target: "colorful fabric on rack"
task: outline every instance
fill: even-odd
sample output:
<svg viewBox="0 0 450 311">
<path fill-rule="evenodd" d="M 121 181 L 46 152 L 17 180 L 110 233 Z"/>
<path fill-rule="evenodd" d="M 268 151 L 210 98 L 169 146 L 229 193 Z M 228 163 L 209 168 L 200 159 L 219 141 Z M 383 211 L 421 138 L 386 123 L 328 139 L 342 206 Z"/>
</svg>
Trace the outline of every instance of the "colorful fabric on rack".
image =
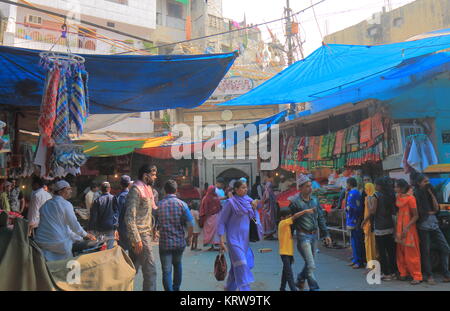
<svg viewBox="0 0 450 311">
<path fill-rule="evenodd" d="M 372 133 L 372 138 L 374 139 L 384 133 L 384 131 L 382 113 L 378 112 L 380 113 L 376 113 L 371 119 Z"/>
<path fill-rule="evenodd" d="M 347 145 L 351 145 L 358 144 L 359 142 L 359 124 L 357 124 L 349 128 L 347 141 Z"/>
<path fill-rule="evenodd" d="M 38 122 L 39 131 L 43 138 L 43 143 L 47 146 L 53 145 L 52 136 L 53 131 L 54 127 L 54 123 L 56 118 L 56 112 L 58 93 L 59 83 L 61 74 L 60 70 L 57 66 L 56 68 L 50 71 L 47 76 L 46 85 L 40 111 L 40 114 Z"/>
<path fill-rule="evenodd" d="M 360 122 L 360 143 L 365 143 L 369 142 L 372 138 L 372 119 L 369 118 Z"/>
<path fill-rule="evenodd" d="M 327 158 L 328 150 L 328 142 L 329 138 L 328 134 L 326 135 L 320 136 L 320 149 L 319 153 L 320 157 L 319 159 L 325 159 Z"/>
<path fill-rule="evenodd" d="M 342 153 L 342 149 L 344 144 L 345 138 L 345 130 L 341 130 L 336 133 L 335 144 L 333 152 L 333 155 L 338 155 Z"/>
<path fill-rule="evenodd" d="M 66 143 L 68 139 L 69 127 L 69 107 L 66 80 L 65 74 L 62 74 L 59 83 L 58 94 L 58 98 L 56 110 L 56 119 L 54 125 L 53 134 L 53 138 L 57 144 L 62 144 Z"/>
<path fill-rule="evenodd" d="M 311 143 L 312 149 L 312 155 L 311 159 L 314 160 L 320 160 L 320 151 L 321 137 L 319 136 L 315 136 L 317 137 L 311 137 L 312 141 Z"/>
<path fill-rule="evenodd" d="M 84 82 L 82 76 L 81 69 L 79 68 L 74 69 L 70 99 L 70 120 L 75 123 L 77 130 L 78 135 L 81 135 L 83 132 L 83 126 L 86 121 L 87 117 L 86 102 L 85 97 Z"/>
</svg>

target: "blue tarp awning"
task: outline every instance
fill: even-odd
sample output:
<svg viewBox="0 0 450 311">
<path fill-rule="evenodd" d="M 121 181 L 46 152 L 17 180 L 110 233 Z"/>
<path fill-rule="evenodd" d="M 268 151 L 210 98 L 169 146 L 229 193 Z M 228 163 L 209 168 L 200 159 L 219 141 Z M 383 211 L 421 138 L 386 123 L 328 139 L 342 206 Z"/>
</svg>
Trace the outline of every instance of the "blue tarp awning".
<svg viewBox="0 0 450 311">
<path fill-rule="evenodd" d="M 364 88 L 364 83 L 371 81 L 379 81 L 393 72 L 402 76 L 406 71 L 420 73 L 449 62 L 448 56 L 430 61 L 425 61 L 423 57 L 450 47 L 450 35 L 434 37 L 413 41 L 373 46 L 349 45 L 336 44 L 324 45 L 303 60 L 297 62 L 253 90 L 237 98 L 221 104 L 219 106 L 245 106 L 283 104 L 313 102 L 326 97 L 330 97 L 339 92 L 351 89 L 356 92 L 358 96 L 353 96 L 352 100 L 360 100 L 368 98 L 367 94 L 377 94 L 377 85 L 371 82 L 370 87 Z M 396 83 L 397 79 L 391 79 L 391 84 L 384 84 L 382 89 L 399 87 Z M 348 102 L 348 97 L 341 100 L 334 100 L 332 105 L 337 106 Z M 317 113 L 318 105 L 313 106 L 312 113 Z"/>
<path fill-rule="evenodd" d="M 89 73 L 89 82 L 90 114 L 96 114 L 129 113 L 179 108 L 192 108 L 200 105 L 209 98 L 233 63 L 237 54 L 233 53 L 225 54 L 195 55 L 172 55 L 150 56 L 122 55 L 82 55 L 86 60 L 86 68 Z M 41 51 L 0 46 L 0 105 L 7 105 L 21 107 L 40 107 L 46 72 L 39 65 Z"/>
</svg>

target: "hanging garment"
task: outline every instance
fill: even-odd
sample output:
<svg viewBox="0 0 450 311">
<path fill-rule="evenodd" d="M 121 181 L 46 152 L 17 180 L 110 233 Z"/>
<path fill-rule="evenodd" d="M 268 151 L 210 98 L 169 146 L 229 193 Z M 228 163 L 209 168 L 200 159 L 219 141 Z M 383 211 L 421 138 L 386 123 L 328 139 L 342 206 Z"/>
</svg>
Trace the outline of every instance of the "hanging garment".
<svg viewBox="0 0 450 311">
<path fill-rule="evenodd" d="M 61 73 L 59 68 L 57 66 L 52 70 L 48 72 L 45 91 L 40 110 L 40 114 L 38 122 L 38 125 L 40 133 L 43 137 L 43 143 L 47 146 L 53 145 L 52 139 L 51 139 L 54 127 L 54 123 L 56 118 L 56 111 L 58 95 L 58 91 Z"/>
<path fill-rule="evenodd" d="M 81 70 L 80 68 L 75 68 L 73 73 L 73 77 L 71 89 L 70 100 L 70 120 L 76 125 L 78 135 L 81 135 L 83 132 L 83 125 L 86 121 L 87 115 L 84 85 Z"/>
<path fill-rule="evenodd" d="M 424 171 L 428 166 L 438 164 L 438 158 L 437 158 L 433 144 L 427 136 L 425 136 L 422 141 L 420 145 L 422 158 L 423 167 L 422 167 Z"/>
<path fill-rule="evenodd" d="M 336 133 L 330 133 L 329 136 L 328 147 L 327 154 L 327 158 L 331 158 L 333 157 L 334 149 L 336 142 Z"/>
<path fill-rule="evenodd" d="M 297 161 L 302 161 L 304 157 L 305 146 L 306 138 L 301 136 L 297 151 Z"/>
<path fill-rule="evenodd" d="M 347 144 L 351 145 L 358 144 L 359 142 L 359 124 L 353 125 L 355 126 L 350 127 L 348 135 L 348 139 Z"/>
<path fill-rule="evenodd" d="M 415 139 L 413 139 L 411 145 L 410 151 L 408 157 L 407 163 L 418 172 L 422 172 L 422 163 L 421 154 Z"/>
<path fill-rule="evenodd" d="M 53 138 L 57 144 L 62 144 L 67 143 L 69 131 L 69 111 L 68 96 L 67 91 L 66 78 L 65 74 L 62 74 L 59 83 L 58 93 L 58 97 L 56 109 L 56 119 L 54 124 L 53 133 Z"/>
<path fill-rule="evenodd" d="M 377 113 L 371 118 L 371 123 L 372 139 L 374 139 L 383 134 L 384 133 L 383 120 L 381 112 Z"/>
<path fill-rule="evenodd" d="M 326 159 L 328 154 L 328 147 L 329 135 L 324 135 L 320 137 L 320 149 L 319 153 L 320 155 L 320 159 Z"/>
<path fill-rule="evenodd" d="M 344 143 L 345 135 L 345 130 L 341 130 L 336 133 L 335 144 L 333 152 L 334 155 L 338 155 L 342 153 L 342 147 Z"/>
<path fill-rule="evenodd" d="M 312 160 L 319 160 L 320 158 L 320 149 L 321 137 L 317 136 L 316 137 L 312 137 Z"/>
<path fill-rule="evenodd" d="M 360 143 L 365 143 L 369 142 L 372 138 L 372 128 L 371 123 L 372 125 L 372 121 L 371 119 L 367 119 L 360 122 Z"/>
</svg>

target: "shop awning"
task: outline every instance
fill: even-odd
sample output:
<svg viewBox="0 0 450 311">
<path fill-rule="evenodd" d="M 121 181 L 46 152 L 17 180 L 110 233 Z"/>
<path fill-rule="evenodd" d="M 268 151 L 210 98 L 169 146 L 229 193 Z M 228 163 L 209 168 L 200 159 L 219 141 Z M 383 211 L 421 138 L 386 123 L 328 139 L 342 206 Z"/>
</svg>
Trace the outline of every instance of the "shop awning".
<svg viewBox="0 0 450 311">
<path fill-rule="evenodd" d="M 90 114 L 129 113 L 179 108 L 191 108 L 201 105 L 214 91 L 237 57 L 235 52 L 225 54 L 140 56 L 133 55 L 82 55 L 86 60 L 86 68 L 89 73 L 89 82 Z M 42 51 L 0 46 L 0 105 L 6 105 L 36 109 L 40 106 L 45 78 L 45 70 L 39 66 L 40 58 L 38 54 Z"/>
<path fill-rule="evenodd" d="M 103 157 L 120 156 L 125 155 L 131 153 L 135 151 L 135 149 L 157 147 L 174 138 L 171 136 L 164 136 L 162 137 L 158 137 L 146 139 L 132 140 L 104 141 L 100 141 L 78 142 L 76 143 L 83 146 L 84 152 L 87 156 L 94 157 Z"/>
<path fill-rule="evenodd" d="M 237 98 L 221 104 L 219 106 L 242 106 L 265 105 L 299 103 L 306 102 L 312 102 L 351 88 L 358 92 L 358 99 L 365 99 L 376 91 L 373 83 L 368 87 L 363 87 L 362 83 L 372 80 L 382 81 L 383 77 L 399 70 L 412 70 L 418 72 L 422 72 L 434 67 L 436 63 L 443 60 L 429 62 L 423 61 L 423 57 L 450 47 L 450 35 L 444 35 L 413 41 L 373 46 L 332 44 L 322 46 L 306 58 L 297 62 L 261 85 L 249 92 Z M 347 99 L 333 101 L 335 106 L 345 103 Z M 389 87 L 394 88 L 398 86 L 394 80 Z M 319 109 L 321 107 L 313 107 L 313 111 Z"/>
</svg>

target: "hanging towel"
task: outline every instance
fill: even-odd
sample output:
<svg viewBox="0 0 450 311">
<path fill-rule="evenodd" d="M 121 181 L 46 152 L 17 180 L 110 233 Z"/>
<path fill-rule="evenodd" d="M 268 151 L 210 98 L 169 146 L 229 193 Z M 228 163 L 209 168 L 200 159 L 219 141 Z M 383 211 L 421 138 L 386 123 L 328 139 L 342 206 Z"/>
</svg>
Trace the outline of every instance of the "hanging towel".
<svg viewBox="0 0 450 311">
<path fill-rule="evenodd" d="M 355 126 L 350 127 L 348 136 L 348 140 L 347 144 L 353 145 L 359 143 L 359 124 L 353 125 Z"/>
<path fill-rule="evenodd" d="M 304 157 L 305 145 L 306 139 L 305 137 L 301 137 L 300 140 L 298 147 L 297 160 L 298 161 L 302 161 Z"/>
<path fill-rule="evenodd" d="M 61 73 L 59 68 L 57 67 L 48 72 L 46 83 L 46 87 L 44 91 L 44 95 L 41 106 L 40 110 L 40 114 L 38 122 L 39 131 L 43 138 L 42 143 L 50 147 L 53 143 L 52 139 L 51 139 L 54 127 L 54 123 L 56 118 L 56 111 L 58 94 L 58 90 L 60 78 Z"/>
<path fill-rule="evenodd" d="M 320 137 L 320 149 L 319 153 L 320 155 L 320 159 L 324 159 L 327 158 L 328 147 L 328 143 L 329 137 L 328 135 L 324 135 Z"/>
<path fill-rule="evenodd" d="M 82 76 L 81 69 L 76 67 L 74 70 L 73 77 L 71 93 L 70 98 L 70 120 L 76 125 L 78 135 L 81 135 L 83 132 L 83 126 L 86 121 L 87 117 L 87 112 L 85 96 L 84 83 Z"/>
<path fill-rule="evenodd" d="M 421 143 L 420 145 L 422 161 L 422 169 L 425 170 L 428 166 L 438 164 L 438 160 L 435 151 L 434 147 L 432 143 L 428 137 L 424 137 L 426 138 L 423 138 Z"/>
<path fill-rule="evenodd" d="M 372 131 L 372 139 L 374 139 L 378 137 L 380 135 L 384 133 L 384 129 L 383 124 L 382 115 L 379 111 L 379 113 L 376 113 L 371 119 L 372 125 L 371 123 Z"/>
<path fill-rule="evenodd" d="M 53 138 L 57 144 L 63 144 L 67 142 L 69 130 L 69 110 L 67 88 L 66 82 L 66 78 L 65 74 L 62 74 L 59 83 L 58 94 L 58 98 L 56 110 L 56 119 L 54 125 L 53 134 Z"/>
<path fill-rule="evenodd" d="M 335 144 L 333 153 L 334 155 L 338 155 L 342 153 L 342 148 L 344 143 L 345 135 L 345 130 L 341 130 L 336 133 L 336 135 Z"/>
<path fill-rule="evenodd" d="M 372 128 L 371 123 L 372 125 L 372 121 L 371 119 L 367 119 L 360 122 L 360 143 L 365 143 L 369 142 L 372 138 Z"/>
<path fill-rule="evenodd" d="M 333 156 L 334 149 L 336 141 L 336 133 L 330 133 L 329 136 L 328 147 L 327 154 L 327 158 L 332 158 Z"/>
</svg>

